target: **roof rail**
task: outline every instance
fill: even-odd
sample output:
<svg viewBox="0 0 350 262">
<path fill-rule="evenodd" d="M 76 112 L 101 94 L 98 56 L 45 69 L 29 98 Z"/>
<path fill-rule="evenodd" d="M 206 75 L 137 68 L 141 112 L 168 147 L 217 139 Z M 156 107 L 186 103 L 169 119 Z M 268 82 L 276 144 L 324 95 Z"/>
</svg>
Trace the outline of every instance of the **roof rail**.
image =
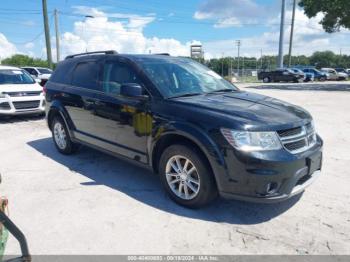
<svg viewBox="0 0 350 262">
<path fill-rule="evenodd" d="M 157 55 L 170 56 L 170 54 L 168 53 L 156 53 L 152 55 Z"/>
<path fill-rule="evenodd" d="M 67 56 L 65 59 L 68 59 L 76 57 L 88 55 L 95 54 L 118 54 L 118 52 L 114 50 L 108 50 L 106 51 L 100 51 L 88 52 L 76 54 Z"/>
</svg>

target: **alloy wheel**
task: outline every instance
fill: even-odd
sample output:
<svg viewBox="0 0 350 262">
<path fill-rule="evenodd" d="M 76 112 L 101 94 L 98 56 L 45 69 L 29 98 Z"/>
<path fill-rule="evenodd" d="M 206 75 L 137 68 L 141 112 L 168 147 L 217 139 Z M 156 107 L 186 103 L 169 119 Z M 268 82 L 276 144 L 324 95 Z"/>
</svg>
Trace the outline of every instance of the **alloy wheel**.
<svg viewBox="0 0 350 262">
<path fill-rule="evenodd" d="M 193 199 L 198 195 L 200 188 L 200 178 L 197 169 L 194 165 L 189 159 L 181 155 L 177 155 L 172 157 L 167 161 L 166 168 L 166 176 L 167 182 L 170 188 L 174 194 L 180 198 L 185 200 L 189 200 Z"/>
<path fill-rule="evenodd" d="M 60 122 L 56 122 L 54 126 L 54 138 L 57 145 L 61 150 L 65 150 L 65 149 L 67 146 L 67 137 L 66 132 L 63 126 Z"/>
</svg>

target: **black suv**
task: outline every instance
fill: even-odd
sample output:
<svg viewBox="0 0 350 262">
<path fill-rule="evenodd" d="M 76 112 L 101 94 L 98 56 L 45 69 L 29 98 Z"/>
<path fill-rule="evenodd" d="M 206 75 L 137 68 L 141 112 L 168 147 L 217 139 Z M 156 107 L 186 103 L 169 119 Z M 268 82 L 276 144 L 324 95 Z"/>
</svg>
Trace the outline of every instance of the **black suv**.
<svg viewBox="0 0 350 262">
<path fill-rule="evenodd" d="M 119 54 L 113 51 L 105 51 L 69 56 L 61 62 L 46 85 L 47 120 L 53 136 L 53 140 L 59 152 L 67 155 L 76 151 L 81 143 L 114 155 L 134 160 L 157 173 L 170 197 L 178 203 L 188 207 L 200 207 L 210 202 L 219 194 L 225 197 L 252 201 L 269 202 L 284 200 L 303 191 L 319 175 L 322 161 L 322 139 L 316 134 L 311 115 L 301 108 L 266 96 L 241 91 L 208 68 L 188 58 L 172 57 L 168 55 L 129 55 Z"/>
<path fill-rule="evenodd" d="M 275 82 L 303 82 L 305 79 L 305 75 L 302 73 L 297 73 L 290 69 L 277 69 L 279 70 L 271 71 L 267 71 L 259 72 L 258 75 L 258 80 L 263 80 L 264 83 Z"/>
</svg>

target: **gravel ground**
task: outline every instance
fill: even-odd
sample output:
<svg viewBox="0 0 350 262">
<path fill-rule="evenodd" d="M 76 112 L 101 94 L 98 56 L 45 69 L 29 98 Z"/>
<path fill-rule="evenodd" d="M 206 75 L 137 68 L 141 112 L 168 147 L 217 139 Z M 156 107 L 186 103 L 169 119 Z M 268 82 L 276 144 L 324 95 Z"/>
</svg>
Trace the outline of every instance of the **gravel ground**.
<svg viewBox="0 0 350 262">
<path fill-rule="evenodd" d="M 350 92 L 255 90 L 249 90 L 279 98 L 304 107 L 313 114 L 318 131 L 325 141 L 323 175 L 303 195 L 282 203 L 270 205 L 253 204 L 236 201 L 218 200 L 209 207 L 199 210 L 188 210 L 178 206 L 167 198 L 156 176 L 145 170 L 88 148 L 84 148 L 75 156 L 64 156 L 57 153 L 51 140 L 49 131 L 44 120 L 36 118 L 21 118 L 0 122 L 0 171 L 3 176 L 3 182 L 0 188 L 0 195 L 6 195 L 10 200 L 10 216 L 26 234 L 32 254 L 217 254 L 350 254 L 350 139 L 349 135 L 350 125 Z M 19 247 L 16 241 L 10 236 L 6 254 L 19 254 Z"/>
</svg>

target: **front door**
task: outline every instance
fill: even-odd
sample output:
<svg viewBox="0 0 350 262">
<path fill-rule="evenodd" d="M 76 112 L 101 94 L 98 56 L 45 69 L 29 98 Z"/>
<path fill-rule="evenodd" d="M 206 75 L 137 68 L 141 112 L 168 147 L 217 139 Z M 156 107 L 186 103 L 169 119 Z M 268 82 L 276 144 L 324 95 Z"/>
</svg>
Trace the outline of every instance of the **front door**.
<svg viewBox="0 0 350 262">
<path fill-rule="evenodd" d="M 137 83 L 142 85 L 136 72 L 128 63 L 115 59 L 106 60 L 103 66 L 103 71 L 101 84 L 102 92 L 97 94 L 95 105 L 95 123 L 99 138 L 103 139 L 104 147 L 108 147 L 109 150 L 141 162 L 147 163 L 147 137 L 151 134 L 152 124 L 152 120 L 148 111 L 149 107 L 149 101 L 142 99 L 128 98 L 120 95 L 120 86 L 127 83 Z"/>
</svg>

